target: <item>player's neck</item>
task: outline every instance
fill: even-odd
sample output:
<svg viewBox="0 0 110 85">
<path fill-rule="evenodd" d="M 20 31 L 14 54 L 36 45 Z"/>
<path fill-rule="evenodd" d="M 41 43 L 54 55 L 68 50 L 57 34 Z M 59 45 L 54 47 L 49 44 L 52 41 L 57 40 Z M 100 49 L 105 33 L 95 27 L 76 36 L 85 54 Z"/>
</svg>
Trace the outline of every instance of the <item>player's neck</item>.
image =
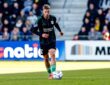
<svg viewBox="0 0 110 85">
<path fill-rule="evenodd" d="M 51 16 L 44 16 L 43 15 L 44 19 L 48 20 L 50 17 Z"/>
</svg>

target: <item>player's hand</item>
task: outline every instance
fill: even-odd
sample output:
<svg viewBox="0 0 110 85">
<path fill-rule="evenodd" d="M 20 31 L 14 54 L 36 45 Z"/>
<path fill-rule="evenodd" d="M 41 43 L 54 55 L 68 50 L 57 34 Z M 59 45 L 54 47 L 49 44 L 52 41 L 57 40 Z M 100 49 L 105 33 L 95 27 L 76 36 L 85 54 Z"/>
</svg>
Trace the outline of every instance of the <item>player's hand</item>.
<svg viewBox="0 0 110 85">
<path fill-rule="evenodd" d="M 37 34 L 33 33 L 31 34 L 35 36 Z"/>
<path fill-rule="evenodd" d="M 49 36 L 49 34 L 43 33 L 42 36 L 44 38 L 48 38 Z"/>
<path fill-rule="evenodd" d="M 65 34 L 62 32 L 60 32 L 60 35 L 63 36 Z"/>
</svg>

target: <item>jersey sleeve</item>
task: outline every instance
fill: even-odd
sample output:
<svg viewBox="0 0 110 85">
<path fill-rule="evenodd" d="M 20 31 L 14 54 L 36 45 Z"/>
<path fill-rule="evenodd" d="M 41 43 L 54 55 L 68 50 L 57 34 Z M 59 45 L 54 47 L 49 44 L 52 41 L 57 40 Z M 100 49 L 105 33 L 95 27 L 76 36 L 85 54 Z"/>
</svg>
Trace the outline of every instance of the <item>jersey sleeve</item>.
<svg viewBox="0 0 110 85">
<path fill-rule="evenodd" d="M 39 30 L 41 27 L 41 23 L 39 18 L 37 22 L 36 20 L 36 23 L 33 27 L 32 25 L 31 32 L 40 36 L 42 35 L 41 31 Z"/>
<path fill-rule="evenodd" d="M 54 17 L 54 24 L 58 31 L 61 32 L 61 29 L 57 21 L 56 17 Z"/>
</svg>

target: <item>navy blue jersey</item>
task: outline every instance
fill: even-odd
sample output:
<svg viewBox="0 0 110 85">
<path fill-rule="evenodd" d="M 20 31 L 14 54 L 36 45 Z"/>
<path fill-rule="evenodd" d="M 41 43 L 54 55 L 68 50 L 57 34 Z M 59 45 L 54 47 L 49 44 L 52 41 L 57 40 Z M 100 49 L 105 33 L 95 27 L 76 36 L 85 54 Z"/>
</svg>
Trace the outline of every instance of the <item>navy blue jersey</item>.
<svg viewBox="0 0 110 85">
<path fill-rule="evenodd" d="M 57 41 L 56 40 L 55 32 L 54 28 L 57 28 L 60 33 L 61 31 L 61 30 L 57 22 L 56 17 L 55 17 L 51 15 L 50 14 L 49 19 L 45 19 L 42 15 L 39 19 L 38 22 L 38 26 L 35 28 L 34 29 L 38 30 L 36 32 L 40 37 L 40 43 L 43 44 L 49 44 Z M 49 38 L 47 38 L 47 39 L 42 37 L 43 32 L 44 33 L 49 34 Z"/>
</svg>

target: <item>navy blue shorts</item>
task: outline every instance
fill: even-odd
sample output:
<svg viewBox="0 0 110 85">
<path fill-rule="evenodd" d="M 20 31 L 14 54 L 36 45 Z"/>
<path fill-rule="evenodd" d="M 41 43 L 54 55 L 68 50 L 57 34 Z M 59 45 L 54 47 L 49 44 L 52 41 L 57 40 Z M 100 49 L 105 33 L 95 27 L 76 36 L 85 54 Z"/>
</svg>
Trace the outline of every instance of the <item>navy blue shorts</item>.
<svg viewBox="0 0 110 85">
<path fill-rule="evenodd" d="M 40 44 L 41 50 L 41 54 L 44 55 L 48 54 L 48 51 L 51 49 L 56 49 L 56 43 L 54 42 L 46 45 Z"/>
</svg>

